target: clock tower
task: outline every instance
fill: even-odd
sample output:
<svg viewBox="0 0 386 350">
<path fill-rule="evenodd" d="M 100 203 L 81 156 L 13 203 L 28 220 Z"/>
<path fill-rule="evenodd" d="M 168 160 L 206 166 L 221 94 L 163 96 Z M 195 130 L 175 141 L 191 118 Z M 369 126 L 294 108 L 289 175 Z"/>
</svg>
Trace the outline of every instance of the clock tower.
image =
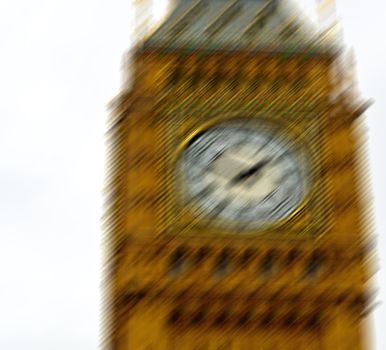
<svg viewBox="0 0 386 350">
<path fill-rule="evenodd" d="M 295 11 L 289 1 L 261 0 L 179 0 L 163 24 L 135 46 L 131 53 L 132 80 L 112 102 L 113 111 L 108 130 L 109 155 L 105 221 L 107 259 L 105 275 L 105 349 L 138 350 L 362 349 L 366 348 L 362 319 L 368 310 L 368 236 L 363 199 L 363 175 L 359 162 L 360 138 L 359 118 L 367 106 L 350 90 L 351 80 L 341 63 L 342 49 L 326 32 L 320 33 Z"/>
</svg>

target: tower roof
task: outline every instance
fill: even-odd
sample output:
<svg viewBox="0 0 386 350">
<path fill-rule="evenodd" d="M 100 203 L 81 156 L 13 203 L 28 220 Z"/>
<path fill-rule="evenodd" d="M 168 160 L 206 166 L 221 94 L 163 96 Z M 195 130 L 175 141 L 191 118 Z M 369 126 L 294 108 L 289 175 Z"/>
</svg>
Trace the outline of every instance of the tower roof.
<svg viewBox="0 0 386 350">
<path fill-rule="evenodd" d="M 293 50 L 312 47 L 322 51 L 331 49 L 334 45 L 326 41 L 316 28 L 306 21 L 289 1 L 277 0 L 179 0 L 176 6 L 164 23 L 143 42 L 144 48 L 197 48 L 208 47 L 212 49 L 256 51 L 257 50 L 280 51 L 289 49 Z"/>
</svg>

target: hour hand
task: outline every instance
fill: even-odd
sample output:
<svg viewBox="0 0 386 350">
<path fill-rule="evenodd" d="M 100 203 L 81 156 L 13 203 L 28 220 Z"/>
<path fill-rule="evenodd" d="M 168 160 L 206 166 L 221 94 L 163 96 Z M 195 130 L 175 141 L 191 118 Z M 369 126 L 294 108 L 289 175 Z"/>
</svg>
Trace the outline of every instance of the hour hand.
<svg viewBox="0 0 386 350">
<path fill-rule="evenodd" d="M 231 180 L 231 184 L 236 184 L 250 177 L 259 173 L 264 166 L 270 162 L 270 160 L 268 159 L 263 159 L 251 167 L 241 172 L 237 175 Z"/>
</svg>

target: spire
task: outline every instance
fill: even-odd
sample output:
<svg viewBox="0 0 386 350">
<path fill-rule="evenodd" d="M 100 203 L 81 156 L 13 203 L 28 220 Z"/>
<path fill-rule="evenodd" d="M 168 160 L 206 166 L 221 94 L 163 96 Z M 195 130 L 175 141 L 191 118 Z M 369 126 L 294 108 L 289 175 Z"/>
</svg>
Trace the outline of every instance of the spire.
<svg viewBox="0 0 386 350">
<path fill-rule="evenodd" d="M 257 50 L 266 48 L 280 50 L 292 49 L 297 47 L 314 45 L 318 39 L 318 31 L 302 18 L 292 5 L 290 0 L 286 1 L 278 0 L 178 0 L 171 14 L 160 27 L 145 40 L 144 46 L 156 48 L 201 47 L 209 46 L 213 48 L 224 49 L 236 49 Z"/>
</svg>

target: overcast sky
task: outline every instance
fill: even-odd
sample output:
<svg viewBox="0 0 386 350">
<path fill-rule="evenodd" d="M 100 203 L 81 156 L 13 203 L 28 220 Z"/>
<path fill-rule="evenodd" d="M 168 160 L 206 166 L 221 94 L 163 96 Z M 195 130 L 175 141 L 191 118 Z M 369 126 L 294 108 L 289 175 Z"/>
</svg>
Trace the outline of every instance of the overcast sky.
<svg viewBox="0 0 386 350">
<path fill-rule="evenodd" d="M 101 192 L 104 174 L 104 137 L 107 103 L 119 90 L 121 82 L 121 56 L 129 46 L 133 15 L 129 0 L 2 0 L 0 6 L 0 157 L 0 350 L 90 350 L 98 348 L 98 315 L 99 293 Z M 386 4 L 383 0 L 338 0 L 338 12 L 342 17 L 346 41 L 355 48 L 360 86 L 364 96 L 374 98 L 376 102 L 367 113 L 370 137 L 370 153 L 373 187 L 375 195 L 377 233 L 384 233 L 386 222 L 385 168 L 383 161 L 385 150 L 385 119 L 381 111 L 386 111 L 384 90 L 386 53 L 384 28 Z M 385 335 L 381 331 L 381 323 L 385 324 L 385 307 L 381 306 L 375 313 L 377 324 L 377 350 L 386 349 Z M 378 241 L 379 255 L 383 257 L 380 264 L 384 266 L 385 240 L 381 234 Z M 385 300 L 385 273 L 379 280 L 383 289 L 378 299 Z M 301 4 L 308 8 L 315 2 L 302 0 Z"/>
</svg>

